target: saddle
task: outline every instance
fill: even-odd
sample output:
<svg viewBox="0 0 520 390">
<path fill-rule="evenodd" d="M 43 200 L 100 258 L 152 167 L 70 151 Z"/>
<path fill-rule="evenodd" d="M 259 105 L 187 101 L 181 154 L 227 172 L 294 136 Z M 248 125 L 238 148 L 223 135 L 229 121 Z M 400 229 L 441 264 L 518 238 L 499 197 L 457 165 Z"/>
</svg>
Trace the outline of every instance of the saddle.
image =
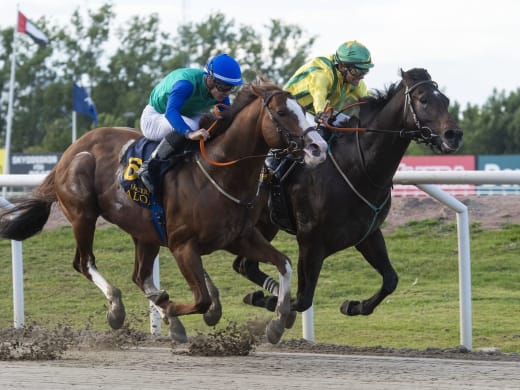
<svg viewBox="0 0 520 390">
<path fill-rule="evenodd" d="M 142 137 L 131 144 L 122 156 L 121 161 L 123 168 L 119 180 L 122 187 L 129 197 L 140 206 L 151 209 L 152 216 L 152 220 L 157 231 L 162 240 L 166 241 L 165 226 L 165 214 L 162 205 L 162 179 L 164 175 L 174 164 L 177 159 L 192 151 L 183 151 L 178 155 L 166 160 L 159 160 L 157 170 L 159 174 L 152 178 L 157 189 L 155 194 L 150 193 L 138 175 L 137 172 L 143 161 L 147 160 L 155 149 L 159 142 L 150 140 Z"/>
</svg>

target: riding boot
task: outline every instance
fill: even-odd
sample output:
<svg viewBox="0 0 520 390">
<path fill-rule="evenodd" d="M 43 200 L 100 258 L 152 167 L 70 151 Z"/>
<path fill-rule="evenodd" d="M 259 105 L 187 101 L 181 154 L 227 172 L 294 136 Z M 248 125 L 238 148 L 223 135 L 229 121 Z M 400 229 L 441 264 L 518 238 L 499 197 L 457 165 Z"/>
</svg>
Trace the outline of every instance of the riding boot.
<svg viewBox="0 0 520 390">
<path fill-rule="evenodd" d="M 186 143 L 186 139 L 183 134 L 175 132 L 171 132 L 163 139 L 152 153 L 149 159 L 143 162 L 137 173 L 148 190 L 153 194 L 155 190 L 154 183 L 159 183 L 160 167 L 162 161 L 170 159 L 178 149 Z"/>
</svg>

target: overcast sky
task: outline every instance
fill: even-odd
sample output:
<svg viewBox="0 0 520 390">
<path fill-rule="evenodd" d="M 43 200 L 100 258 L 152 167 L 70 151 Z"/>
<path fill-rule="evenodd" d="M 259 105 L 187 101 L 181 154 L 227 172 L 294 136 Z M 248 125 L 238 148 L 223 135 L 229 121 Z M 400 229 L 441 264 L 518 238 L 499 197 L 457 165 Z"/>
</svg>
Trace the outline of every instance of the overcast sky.
<svg viewBox="0 0 520 390">
<path fill-rule="evenodd" d="M 425 67 L 441 88 L 453 101 L 457 101 L 465 107 L 466 103 L 481 105 L 491 96 L 494 88 L 508 92 L 516 90 L 520 85 L 520 0 L 473 1 L 465 0 L 359 0 L 355 1 L 341 0 L 301 0 L 297 1 L 265 0 L 251 1 L 165 0 L 113 0 L 117 26 L 132 16 L 156 13 L 160 15 L 162 30 L 174 33 L 181 21 L 199 22 L 218 10 L 238 24 L 248 24 L 259 30 L 272 19 L 280 19 L 287 24 L 297 24 L 310 36 L 318 36 L 312 55 L 322 55 L 334 52 L 341 42 L 353 39 L 363 42 L 371 51 L 375 66 L 366 79 L 369 88 L 381 88 L 400 79 L 397 74 L 399 68 L 408 69 L 414 67 Z M 15 24 L 17 3 L 22 12 L 33 21 L 43 16 L 59 24 L 66 23 L 75 9 L 79 8 L 85 15 L 87 9 L 97 9 L 107 1 L 87 0 L 2 0 L 2 11 L 0 15 L 0 26 L 4 28 Z"/>
</svg>

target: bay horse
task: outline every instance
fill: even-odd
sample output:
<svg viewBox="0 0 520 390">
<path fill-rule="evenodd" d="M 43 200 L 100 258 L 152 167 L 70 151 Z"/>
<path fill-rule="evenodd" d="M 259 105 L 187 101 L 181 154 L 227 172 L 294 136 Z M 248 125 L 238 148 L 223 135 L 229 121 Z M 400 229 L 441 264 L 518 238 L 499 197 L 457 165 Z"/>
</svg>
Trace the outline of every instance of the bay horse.
<svg viewBox="0 0 520 390">
<path fill-rule="evenodd" d="M 314 169 L 297 165 L 282 183 L 292 212 L 295 233 L 299 248 L 297 294 L 291 308 L 301 313 L 311 307 L 319 275 L 325 258 L 344 249 L 354 246 L 382 277 L 382 286 L 373 296 L 364 300 L 345 300 L 340 306 L 341 313 L 350 316 L 371 314 L 384 298 L 397 289 L 398 275 L 391 265 L 381 227 L 387 216 L 391 205 L 392 179 L 407 148 L 412 140 L 427 144 L 440 153 L 453 153 L 461 146 L 463 133 L 456 121 L 448 111 L 449 100 L 441 91 L 425 69 L 414 68 L 408 71 L 400 71 L 402 80 L 389 86 L 386 92 L 376 91 L 374 96 L 363 98 L 359 107 L 359 119 L 361 130 L 354 132 L 331 131 L 327 161 Z M 244 302 L 272 310 L 279 286 L 275 280 L 261 271 L 256 263 L 243 256 L 238 256 L 232 265 L 236 271 L 273 294 L 265 297 L 262 290 L 246 295 Z M 272 240 L 280 229 L 269 218 L 268 196 L 263 193 L 263 211 L 257 225 L 268 240 Z"/>
<path fill-rule="evenodd" d="M 268 82 L 245 85 L 238 94 L 232 106 L 222 114 L 224 118 L 216 122 L 211 139 L 204 148 L 205 161 L 198 152 L 180 162 L 165 174 L 163 184 L 163 206 L 166 217 L 166 240 L 161 240 L 153 225 L 150 209 L 138 206 L 125 192 L 118 179 L 124 167 L 121 161 L 123 152 L 142 135 L 133 129 L 119 128 L 101 128 L 88 132 L 69 147 L 54 168 L 30 197 L 15 203 L 16 207 L 0 214 L 0 236 L 7 239 L 24 240 L 39 232 L 47 221 L 53 203 L 58 202 L 71 224 L 76 243 L 73 267 L 96 285 L 102 291 L 109 303 L 107 318 L 109 325 L 116 330 L 122 326 L 125 318 L 125 311 L 120 290 L 109 282 L 98 270 L 93 250 L 93 242 L 98 216 L 116 225 L 131 236 L 135 245 L 133 281 L 157 308 L 165 322 L 170 324 L 169 332 L 174 341 L 187 342 L 186 331 L 177 316 L 200 313 L 208 325 L 216 325 L 222 314 L 217 289 L 203 269 L 201 257 L 220 249 L 254 260 L 268 262 L 274 265 L 280 274 L 280 299 L 276 310 L 278 315 L 266 326 L 267 337 L 271 343 L 277 343 L 295 315 L 290 309 L 290 286 L 292 270 L 289 259 L 270 244 L 255 227 L 252 205 L 257 197 L 259 178 L 265 156 L 271 148 L 286 148 L 294 154 L 301 154 L 306 164 L 314 166 L 326 159 L 326 143 L 306 119 L 304 111 L 290 94 Z M 174 303 L 165 291 L 159 291 L 153 282 L 152 272 L 154 260 L 161 246 L 168 246 L 193 294 L 193 303 Z M 236 163 L 225 166 L 222 160 L 237 159 Z"/>
</svg>

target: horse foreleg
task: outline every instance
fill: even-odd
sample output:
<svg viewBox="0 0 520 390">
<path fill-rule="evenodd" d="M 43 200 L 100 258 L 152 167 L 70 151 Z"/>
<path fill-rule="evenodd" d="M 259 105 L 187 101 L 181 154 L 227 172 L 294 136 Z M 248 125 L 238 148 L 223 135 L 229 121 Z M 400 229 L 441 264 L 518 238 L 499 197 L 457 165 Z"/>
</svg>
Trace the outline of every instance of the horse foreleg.
<svg viewBox="0 0 520 390">
<path fill-rule="evenodd" d="M 190 304 L 177 303 L 171 302 L 167 309 L 168 315 L 175 316 L 194 314 L 203 314 L 208 311 L 212 303 L 211 297 L 206 283 L 205 273 L 202 264 L 202 260 L 200 254 L 192 248 L 197 244 L 186 243 L 171 250 L 177 262 L 178 267 L 192 291 L 194 302 Z"/>
<path fill-rule="evenodd" d="M 296 313 L 291 311 L 291 303 L 290 288 L 292 272 L 292 268 L 287 258 L 285 264 L 285 273 L 280 272 L 279 294 L 275 311 L 278 315 L 278 318 L 270 321 L 266 329 L 266 334 L 269 342 L 273 344 L 278 343 L 282 336 L 285 328 L 291 328 L 293 325 L 296 317 Z"/>
<path fill-rule="evenodd" d="M 185 328 L 179 319 L 175 316 L 168 316 L 166 309 L 170 303 L 169 295 L 166 291 L 158 289 L 153 278 L 153 268 L 156 257 L 159 251 L 159 246 L 155 245 L 145 244 L 140 242 L 134 238 L 135 249 L 134 270 L 132 279 L 137 286 L 143 291 L 147 298 L 160 315 L 163 320 L 169 327 L 169 335 L 175 342 L 184 343 L 188 341 Z"/>
<path fill-rule="evenodd" d="M 306 311 L 308 309 L 312 306 L 316 287 L 323 263 L 324 258 L 322 242 L 299 236 L 298 239 L 299 249 L 298 272 L 298 286 L 296 298 L 293 304 L 293 309 L 300 312 Z"/>
<path fill-rule="evenodd" d="M 370 315 L 376 307 L 389 295 L 396 289 L 398 282 L 398 275 L 390 263 L 384 238 L 380 230 L 377 230 L 364 241 L 355 247 L 383 278 L 381 289 L 368 299 L 361 301 L 346 301 L 341 305 L 340 310 L 343 314 L 351 316 L 356 315 Z"/>
<path fill-rule="evenodd" d="M 222 308 L 219 297 L 219 292 L 217 288 L 206 271 L 204 271 L 204 276 L 207 289 L 211 298 L 211 304 L 208 310 L 203 314 L 203 318 L 205 322 L 209 326 L 213 326 L 217 324 L 220 320 L 222 316 Z"/>
</svg>

